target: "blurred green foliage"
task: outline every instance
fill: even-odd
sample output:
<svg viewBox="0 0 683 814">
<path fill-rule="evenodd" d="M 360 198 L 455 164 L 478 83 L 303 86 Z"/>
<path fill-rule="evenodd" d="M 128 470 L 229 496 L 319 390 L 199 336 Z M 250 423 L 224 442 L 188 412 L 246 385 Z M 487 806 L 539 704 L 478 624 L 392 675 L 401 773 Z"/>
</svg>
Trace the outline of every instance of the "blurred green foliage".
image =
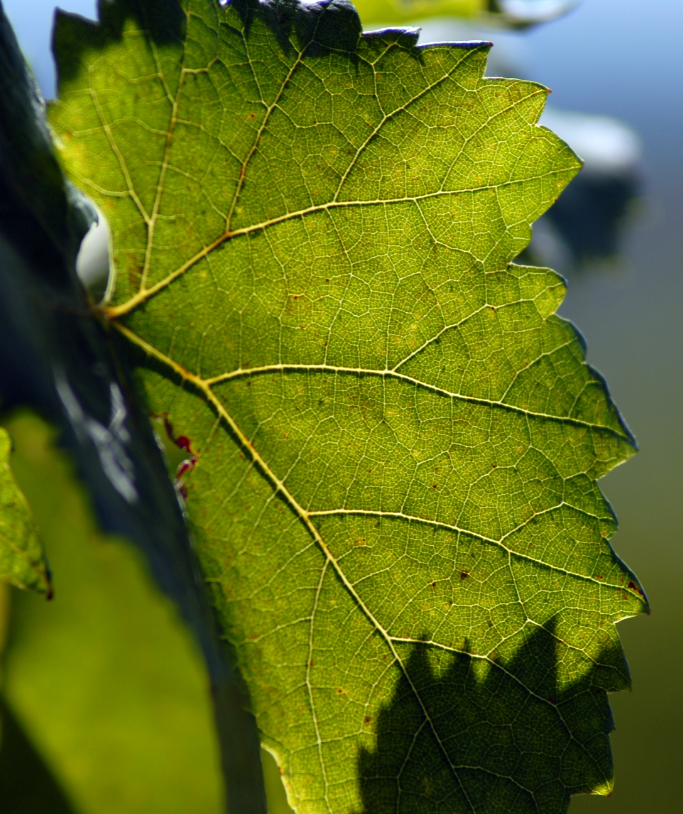
<svg viewBox="0 0 683 814">
<path fill-rule="evenodd" d="M 15 718 L 50 767 L 77 812 L 84 814 L 177 814 L 195 811 L 207 814 L 222 811 L 222 793 L 216 740 L 204 666 L 172 603 L 152 585 L 140 555 L 131 546 L 100 534 L 66 457 L 52 446 L 50 429 L 36 418 L 26 414 L 14 417 L 7 425 L 17 447 L 11 466 L 31 506 L 57 577 L 54 601 L 12 589 L 10 626 L 4 664 L 4 696 Z M 33 775 L 25 768 L 26 789 L 30 789 Z"/>
<path fill-rule="evenodd" d="M 359 0 L 354 3 L 361 18 L 362 23 L 366 26 L 381 24 L 400 25 L 420 19 L 442 16 L 449 16 L 463 18 L 474 18 L 485 10 L 487 5 L 486 0 Z"/>
</svg>

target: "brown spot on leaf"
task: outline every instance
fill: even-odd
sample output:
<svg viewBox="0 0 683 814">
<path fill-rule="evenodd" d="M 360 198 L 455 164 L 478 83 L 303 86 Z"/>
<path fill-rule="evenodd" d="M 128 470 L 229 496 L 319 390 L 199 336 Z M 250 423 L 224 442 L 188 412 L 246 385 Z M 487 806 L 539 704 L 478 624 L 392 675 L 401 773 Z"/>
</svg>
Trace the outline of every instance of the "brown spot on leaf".
<svg viewBox="0 0 683 814">
<path fill-rule="evenodd" d="M 196 458 L 194 455 L 191 459 L 185 461 L 180 464 L 176 473 L 176 478 L 179 479 L 185 474 L 193 469 L 196 463 Z"/>
<path fill-rule="evenodd" d="M 191 454 L 191 444 L 190 439 L 186 436 L 182 435 L 175 439 L 174 440 L 175 444 L 181 449 Z"/>
</svg>

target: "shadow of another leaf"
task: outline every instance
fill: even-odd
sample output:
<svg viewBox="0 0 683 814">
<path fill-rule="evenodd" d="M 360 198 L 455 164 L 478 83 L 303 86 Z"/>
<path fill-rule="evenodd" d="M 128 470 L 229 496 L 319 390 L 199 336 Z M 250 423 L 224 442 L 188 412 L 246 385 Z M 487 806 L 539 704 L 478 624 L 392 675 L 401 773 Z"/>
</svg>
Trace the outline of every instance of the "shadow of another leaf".
<svg viewBox="0 0 683 814">
<path fill-rule="evenodd" d="M 511 661 L 505 664 L 475 657 L 465 651 L 454 656 L 425 642 L 412 646 L 390 705 L 382 709 L 377 720 L 375 750 L 362 749 L 357 763 L 364 814 L 444 814 L 504 812 L 508 814 L 558 814 L 567 810 L 570 796 L 581 792 L 610 793 L 612 782 L 612 758 L 608 734 L 614 727 L 605 687 L 609 687 L 610 653 L 605 653 L 576 681 L 560 686 L 557 667 L 562 648 L 553 629 L 535 628 Z"/>
<path fill-rule="evenodd" d="M 48 811 L 52 814 L 74 814 L 74 810 L 46 764 L 32 743 L 9 707 L 2 701 L 0 705 L 0 716 L 2 723 L 2 744 L 0 748 L 0 810 L 6 814 L 28 814 Z"/>
</svg>

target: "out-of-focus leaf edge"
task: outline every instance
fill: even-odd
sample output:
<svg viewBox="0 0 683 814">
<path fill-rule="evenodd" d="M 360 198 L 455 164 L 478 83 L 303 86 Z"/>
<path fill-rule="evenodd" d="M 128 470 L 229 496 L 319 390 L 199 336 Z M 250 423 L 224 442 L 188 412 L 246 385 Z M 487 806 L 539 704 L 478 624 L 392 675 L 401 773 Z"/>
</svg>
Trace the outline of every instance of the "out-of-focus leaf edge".
<svg viewBox="0 0 683 814">
<path fill-rule="evenodd" d="M 504 30 L 523 30 L 554 21 L 573 11 L 582 0 L 557 0 L 553 3 L 538 4 L 531 1 L 511 5 L 502 0 L 407 0 L 356 0 L 355 4 L 364 26 L 393 25 L 437 18 L 465 20 L 484 28 Z"/>
</svg>

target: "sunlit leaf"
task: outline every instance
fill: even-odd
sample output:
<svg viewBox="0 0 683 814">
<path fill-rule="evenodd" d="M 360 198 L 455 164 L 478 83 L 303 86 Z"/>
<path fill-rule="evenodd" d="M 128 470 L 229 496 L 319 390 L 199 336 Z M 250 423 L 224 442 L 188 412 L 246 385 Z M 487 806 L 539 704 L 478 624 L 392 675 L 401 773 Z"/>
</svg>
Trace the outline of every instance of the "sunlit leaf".
<svg viewBox="0 0 683 814">
<path fill-rule="evenodd" d="M 279 760 L 292 804 L 300 813 L 564 812 L 572 792 L 608 793 L 612 782 L 607 692 L 627 687 L 630 679 L 613 622 L 646 609 L 640 585 L 608 545 L 616 522 L 595 481 L 634 452 L 634 440 L 611 401 L 602 377 L 585 364 L 583 343 L 572 326 L 555 315 L 565 284 L 554 272 L 509 264 L 530 241 L 530 223 L 551 204 L 580 166 L 563 142 L 537 124 L 548 90 L 530 82 L 483 78 L 487 44 L 415 48 L 415 33 L 394 30 L 363 37 L 358 17 L 347 2 L 316 3 L 188 0 L 181 5 L 121 0 L 100 5 L 101 25 L 60 15 L 56 35 L 61 97 L 50 118 L 63 144 L 63 160 L 73 180 L 94 197 L 112 225 L 115 297 L 104 311 L 121 354 L 137 364 L 150 407 L 189 456 L 179 475 L 203 568 L 247 684 L 265 745 Z"/>
</svg>

